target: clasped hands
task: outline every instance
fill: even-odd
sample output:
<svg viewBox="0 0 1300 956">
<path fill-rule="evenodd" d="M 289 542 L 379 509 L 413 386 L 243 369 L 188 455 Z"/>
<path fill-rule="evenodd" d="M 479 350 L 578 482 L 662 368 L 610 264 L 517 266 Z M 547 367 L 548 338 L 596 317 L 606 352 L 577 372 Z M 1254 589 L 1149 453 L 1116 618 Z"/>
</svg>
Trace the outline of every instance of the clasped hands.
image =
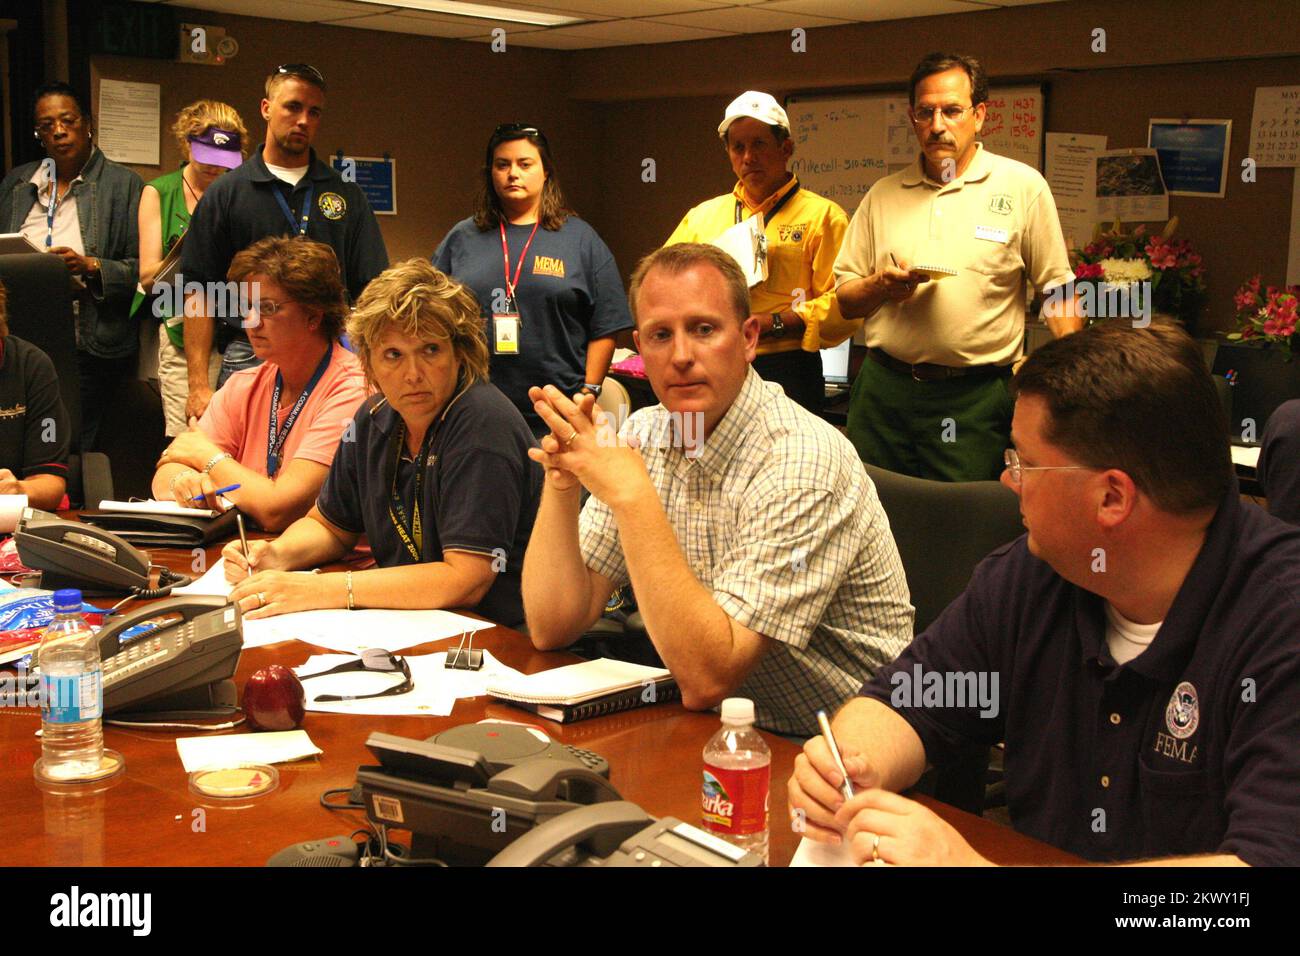
<svg viewBox="0 0 1300 956">
<path fill-rule="evenodd" d="M 528 390 L 534 409 L 552 432 L 541 439 L 541 447 L 529 449 L 529 457 L 544 466 L 547 481 L 557 490 L 569 490 L 581 485 L 602 501 L 612 506 L 619 495 L 635 495 L 641 484 L 649 482 L 645 466 L 637 447 L 619 437 L 608 415 L 597 407 L 594 396 L 583 394 L 571 399 L 554 386 L 548 385 L 543 388 L 533 387 Z"/>
<path fill-rule="evenodd" d="M 856 794 L 847 802 L 840 791 L 842 779 L 823 736 L 814 737 L 806 742 L 788 782 L 788 799 L 793 824 L 813 841 L 844 845 L 858 865 L 876 862 L 908 866 L 986 866 L 993 865 L 973 849 L 956 829 L 919 802 L 880 788 L 880 779 L 865 757 L 841 745 L 841 755 Z"/>
</svg>

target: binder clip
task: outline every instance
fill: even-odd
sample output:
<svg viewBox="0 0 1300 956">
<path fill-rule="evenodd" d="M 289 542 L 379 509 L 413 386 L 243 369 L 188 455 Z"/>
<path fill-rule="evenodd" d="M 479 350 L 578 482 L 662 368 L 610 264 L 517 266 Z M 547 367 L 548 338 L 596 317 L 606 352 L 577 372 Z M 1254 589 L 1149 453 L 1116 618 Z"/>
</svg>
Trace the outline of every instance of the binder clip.
<svg viewBox="0 0 1300 956">
<path fill-rule="evenodd" d="M 453 651 L 449 651 L 444 662 L 445 669 L 468 670 L 477 671 L 483 667 L 483 651 L 472 649 L 473 631 L 463 633 L 459 646 Z M 465 647 L 467 638 L 469 642 L 469 648 Z"/>
</svg>

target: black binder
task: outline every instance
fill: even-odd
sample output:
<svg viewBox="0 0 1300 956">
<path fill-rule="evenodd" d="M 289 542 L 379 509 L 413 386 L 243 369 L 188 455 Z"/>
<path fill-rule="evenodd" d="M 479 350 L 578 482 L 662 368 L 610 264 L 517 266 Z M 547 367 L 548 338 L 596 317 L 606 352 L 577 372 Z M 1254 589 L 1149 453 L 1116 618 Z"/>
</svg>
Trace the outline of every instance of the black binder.
<svg viewBox="0 0 1300 956">
<path fill-rule="evenodd" d="M 206 546 L 234 537 L 238 532 L 236 518 L 237 508 L 232 508 L 217 517 L 187 516 L 108 511 L 86 511 L 79 514 L 82 521 L 115 533 L 133 545 L 149 547 L 176 547 L 189 548 Z"/>
</svg>

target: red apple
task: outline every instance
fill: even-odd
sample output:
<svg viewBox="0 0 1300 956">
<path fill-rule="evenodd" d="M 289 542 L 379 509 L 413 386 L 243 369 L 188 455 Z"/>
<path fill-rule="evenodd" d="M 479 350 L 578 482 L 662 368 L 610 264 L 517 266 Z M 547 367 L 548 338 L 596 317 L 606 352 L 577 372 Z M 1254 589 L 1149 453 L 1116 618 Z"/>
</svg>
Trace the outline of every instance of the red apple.
<svg viewBox="0 0 1300 956">
<path fill-rule="evenodd" d="M 300 727 L 305 715 L 305 690 L 299 678 L 288 668 L 278 664 L 273 664 L 255 672 L 247 681 L 244 687 L 242 705 L 248 724 L 256 731 L 285 731 Z"/>
</svg>

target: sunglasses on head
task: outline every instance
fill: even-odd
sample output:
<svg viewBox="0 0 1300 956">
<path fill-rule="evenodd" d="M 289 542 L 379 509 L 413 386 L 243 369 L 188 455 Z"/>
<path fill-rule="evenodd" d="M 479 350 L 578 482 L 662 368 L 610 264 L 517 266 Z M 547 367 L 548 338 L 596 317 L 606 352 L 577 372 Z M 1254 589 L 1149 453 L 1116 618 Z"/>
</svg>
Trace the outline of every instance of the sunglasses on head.
<svg viewBox="0 0 1300 956">
<path fill-rule="evenodd" d="M 535 136 L 545 144 L 547 140 L 545 134 L 539 129 L 533 126 L 529 126 L 516 123 L 499 124 L 495 129 L 493 135 L 493 140 L 502 140 L 518 138 L 526 136 Z"/>
<path fill-rule="evenodd" d="M 305 63 L 291 63 L 278 66 L 275 71 L 277 75 L 293 76 L 305 79 L 317 85 L 323 90 L 326 86 L 323 75 L 315 67 Z"/>
</svg>

